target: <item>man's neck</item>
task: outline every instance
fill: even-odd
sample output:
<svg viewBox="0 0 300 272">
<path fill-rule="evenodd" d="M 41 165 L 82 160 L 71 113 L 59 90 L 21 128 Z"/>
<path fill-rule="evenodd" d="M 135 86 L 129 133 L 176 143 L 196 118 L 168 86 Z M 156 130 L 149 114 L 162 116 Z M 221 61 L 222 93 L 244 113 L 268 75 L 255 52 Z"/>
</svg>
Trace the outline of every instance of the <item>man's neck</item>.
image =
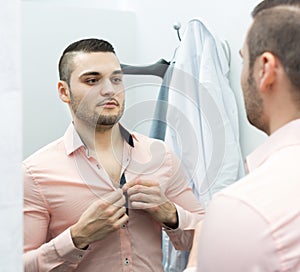
<svg viewBox="0 0 300 272">
<path fill-rule="evenodd" d="M 295 113 L 286 116 L 284 115 L 278 116 L 278 118 L 272 118 L 270 122 L 269 135 L 270 135 L 277 130 L 290 122 L 297 119 L 300 119 L 300 111 L 296 112 L 293 112 Z"/>
<path fill-rule="evenodd" d="M 74 122 L 74 126 L 80 137 L 83 142 L 88 149 L 90 154 L 106 151 L 112 150 L 112 146 L 113 147 L 121 146 L 123 142 L 122 136 L 120 132 L 119 125 L 118 123 L 111 127 L 105 126 L 96 128 L 80 124 L 79 122 Z"/>
<path fill-rule="evenodd" d="M 269 95 L 265 97 L 264 105 L 264 109 L 267 117 L 266 119 L 267 129 L 266 134 L 270 135 L 280 128 L 284 126 L 288 123 L 292 121 L 300 118 L 300 108 L 298 104 L 297 100 L 293 94 L 296 90 L 292 89 L 289 82 L 285 82 L 281 85 L 276 87 L 273 86 L 273 90 Z"/>
</svg>

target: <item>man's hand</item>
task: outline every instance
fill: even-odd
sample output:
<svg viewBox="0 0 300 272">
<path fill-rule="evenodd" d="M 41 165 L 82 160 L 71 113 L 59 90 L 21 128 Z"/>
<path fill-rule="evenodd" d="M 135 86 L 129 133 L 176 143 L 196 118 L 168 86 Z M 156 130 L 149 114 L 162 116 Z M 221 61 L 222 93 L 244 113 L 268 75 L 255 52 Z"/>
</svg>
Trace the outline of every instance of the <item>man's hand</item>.
<svg viewBox="0 0 300 272">
<path fill-rule="evenodd" d="M 141 209 L 145 210 L 157 221 L 166 225 L 171 228 L 177 228 L 178 224 L 177 211 L 175 205 L 167 199 L 162 190 L 158 182 L 145 180 L 136 180 L 126 183 L 123 187 L 123 191 L 127 192 L 128 198 L 130 202 L 131 208 L 136 209 Z"/>
<path fill-rule="evenodd" d="M 106 195 L 106 196 L 90 205 L 88 209 L 83 213 L 77 223 L 71 227 L 71 234 L 75 247 L 82 249 L 89 245 L 89 244 L 104 238 L 109 234 L 117 230 L 124 224 L 128 221 L 128 216 L 126 215 L 125 198 L 121 189 L 115 191 Z"/>
</svg>

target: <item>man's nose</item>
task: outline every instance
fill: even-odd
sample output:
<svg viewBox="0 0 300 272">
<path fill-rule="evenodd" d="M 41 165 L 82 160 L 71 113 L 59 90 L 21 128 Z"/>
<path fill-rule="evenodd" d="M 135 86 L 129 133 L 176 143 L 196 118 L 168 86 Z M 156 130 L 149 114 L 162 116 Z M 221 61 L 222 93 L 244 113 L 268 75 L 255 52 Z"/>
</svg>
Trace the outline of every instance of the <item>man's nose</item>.
<svg viewBox="0 0 300 272">
<path fill-rule="evenodd" d="M 114 87 L 112 81 L 111 83 L 110 79 L 106 79 L 103 83 L 103 85 L 101 87 L 100 94 L 103 96 L 112 96 L 116 94 L 116 91 Z"/>
</svg>

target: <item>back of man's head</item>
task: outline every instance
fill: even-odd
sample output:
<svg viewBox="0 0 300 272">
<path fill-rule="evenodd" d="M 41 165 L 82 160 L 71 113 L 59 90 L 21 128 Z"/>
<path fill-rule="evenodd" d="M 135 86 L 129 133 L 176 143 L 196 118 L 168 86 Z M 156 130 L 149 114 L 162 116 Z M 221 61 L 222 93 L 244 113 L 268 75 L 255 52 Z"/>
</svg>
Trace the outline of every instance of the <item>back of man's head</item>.
<svg viewBox="0 0 300 272">
<path fill-rule="evenodd" d="M 267 9 L 278 6 L 283 5 L 289 6 L 300 7 L 300 0 L 264 0 L 256 6 L 253 10 L 251 14 L 253 18 L 256 17 L 257 14 L 266 9 Z"/>
<path fill-rule="evenodd" d="M 252 70 L 254 63 L 258 56 L 265 52 L 269 52 L 276 56 L 282 65 L 289 80 L 293 87 L 298 90 L 300 96 L 300 10 L 299 8 L 284 6 L 279 6 L 277 7 L 263 10 L 256 15 L 247 37 L 247 42 L 249 54 L 249 69 Z"/>
<path fill-rule="evenodd" d="M 59 67 L 59 78 L 69 84 L 70 76 L 72 69 L 73 65 L 72 60 L 75 54 L 81 52 L 85 53 L 104 52 L 109 52 L 115 54 L 115 52 L 113 46 L 108 42 L 104 40 L 100 39 L 92 38 L 88 38 L 90 39 L 83 39 L 75 42 L 71 44 L 64 50 L 59 62 L 58 69 Z"/>
</svg>

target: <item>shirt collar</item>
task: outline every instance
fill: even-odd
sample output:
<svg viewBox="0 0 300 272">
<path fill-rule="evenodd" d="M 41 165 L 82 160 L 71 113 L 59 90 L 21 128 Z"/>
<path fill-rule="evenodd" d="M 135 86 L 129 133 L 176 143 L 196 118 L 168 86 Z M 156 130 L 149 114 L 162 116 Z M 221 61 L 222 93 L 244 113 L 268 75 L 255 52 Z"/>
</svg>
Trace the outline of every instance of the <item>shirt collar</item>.
<svg viewBox="0 0 300 272">
<path fill-rule="evenodd" d="M 265 143 L 260 146 L 253 152 L 247 157 L 246 161 L 249 172 L 251 172 L 257 168 L 265 162 L 272 154 L 281 149 L 289 146 L 296 145 L 300 145 L 300 119 L 296 119 L 288 123 L 274 132 L 270 136 Z"/>
<path fill-rule="evenodd" d="M 135 136 L 133 134 L 129 133 L 130 132 L 119 123 L 119 126 L 120 132 L 124 140 L 132 147 L 134 147 L 134 143 L 133 139 L 134 137 L 136 141 L 137 140 Z"/>
<path fill-rule="evenodd" d="M 67 130 L 64 135 L 64 142 L 67 154 L 68 155 L 69 155 L 78 149 L 82 147 L 86 149 L 86 148 L 74 126 L 72 122 L 67 129 Z M 134 134 L 132 134 L 125 128 L 120 124 L 119 123 L 119 127 L 121 135 L 126 142 L 127 143 L 132 147 L 134 147 L 134 138 L 137 142 L 137 139 Z"/>
</svg>

